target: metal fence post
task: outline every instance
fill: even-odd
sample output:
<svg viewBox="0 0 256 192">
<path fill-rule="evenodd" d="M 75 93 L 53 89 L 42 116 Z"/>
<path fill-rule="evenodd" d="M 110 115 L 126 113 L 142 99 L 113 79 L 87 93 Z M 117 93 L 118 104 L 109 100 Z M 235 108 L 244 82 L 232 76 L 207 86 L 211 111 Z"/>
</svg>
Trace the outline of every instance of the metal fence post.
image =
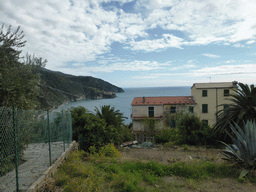
<svg viewBox="0 0 256 192">
<path fill-rule="evenodd" d="M 18 192 L 19 190 L 19 185 L 18 170 L 18 148 L 17 133 L 17 123 L 16 112 L 16 108 L 17 107 L 13 106 L 13 125 L 14 133 L 15 149 L 15 162 L 16 178 L 16 191 Z"/>
<path fill-rule="evenodd" d="M 70 133 L 70 137 L 69 140 L 70 138 L 70 143 L 72 143 L 73 136 L 72 129 L 72 114 L 70 111 L 69 116 L 69 127 Z"/>
<path fill-rule="evenodd" d="M 50 165 L 51 167 L 51 161 L 52 163 L 51 158 L 51 136 L 50 129 L 50 125 L 49 120 L 50 122 L 49 117 L 49 110 L 47 110 L 47 123 L 48 135 L 49 149 L 49 157 Z"/>
<path fill-rule="evenodd" d="M 62 110 L 62 129 L 63 139 L 64 153 L 65 151 L 65 127 L 64 118 L 64 114 Z"/>
</svg>

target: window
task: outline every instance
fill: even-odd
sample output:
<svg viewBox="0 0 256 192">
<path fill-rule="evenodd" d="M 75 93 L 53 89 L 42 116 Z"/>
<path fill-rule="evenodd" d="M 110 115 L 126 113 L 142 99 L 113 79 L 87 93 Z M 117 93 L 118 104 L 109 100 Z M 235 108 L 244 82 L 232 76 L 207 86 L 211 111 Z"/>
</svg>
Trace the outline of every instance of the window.
<svg viewBox="0 0 256 192">
<path fill-rule="evenodd" d="M 202 122 L 206 125 L 208 125 L 208 120 L 202 120 Z"/>
<path fill-rule="evenodd" d="M 203 97 L 207 97 L 207 90 L 202 90 L 202 95 Z"/>
<path fill-rule="evenodd" d="M 222 107 L 224 107 L 224 115 L 227 115 L 228 113 L 229 105 L 226 104 Z"/>
<path fill-rule="evenodd" d="M 176 113 L 176 106 L 171 106 L 170 111 L 170 113 Z"/>
<path fill-rule="evenodd" d="M 202 113 L 208 113 L 208 104 L 202 104 Z"/>
<path fill-rule="evenodd" d="M 150 117 L 154 117 L 154 107 L 148 107 L 148 116 Z"/>
<path fill-rule="evenodd" d="M 194 106 L 189 106 L 189 111 L 190 113 L 194 113 Z"/>
<path fill-rule="evenodd" d="M 224 96 L 229 96 L 229 91 L 230 90 L 226 89 L 224 91 Z"/>
</svg>

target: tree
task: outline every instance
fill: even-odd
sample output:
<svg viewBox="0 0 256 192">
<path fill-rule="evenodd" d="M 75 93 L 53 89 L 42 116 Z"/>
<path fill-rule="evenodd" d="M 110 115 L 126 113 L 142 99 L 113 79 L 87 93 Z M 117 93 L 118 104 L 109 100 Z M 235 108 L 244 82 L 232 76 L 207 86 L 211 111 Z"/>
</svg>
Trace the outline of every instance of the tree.
<svg viewBox="0 0 256 192">
<path fill-rule="evenodd" d="M 100 147 L 104 146 L 105 142 L 104 140 L 105 134 L 106 123 L 102 120 L 99 119 L 94 115 L 88 112 L 85 108 L 80 106 L 80 107 L 73 108 L 71 109 L 72 117 L 73 139 L 79 142 L 80 148 L 86 151 L 88 151 L 90 146 L 94 146 L 98 149 Z"/>
<path fill-rule="evenodd" d="M 143 133 L 146 137 L 146 140 L 149 141 L 153 141 L 158 131 L 159 132 L 160 132 L 159 125 L 158 125 L 160 122 L 154 118 L 145 118 L 140 120 L 142 122 L 143 126 Z"/>
<path fill-rule="evenodd" d="M 110 105 L 103 105 L 99 110 L 97 107 L 95 108 L 96 116 L 101 119 L 104 119 L 107 125 L 108 126 L 112 125 L 116 128 L 120 128 L 125 118 L 127 118 L 128 117 L 124 117 L 122 113 L 120 113 L 120 110 L 115 110 L 115 107 L 111 107 Z"/>
<path fill-rule="evenodd" d="M 189 113 L 182 113 L 177 115 L 177 127 L 179 131 L 180 137 L 181 135 L 180 144 L 199 145 L 216 145 L 216 139 L 211 128 L 207 124 L 200 120 L 200 118 L 193 114 Z"/>
<path fill-rule="evenodd" d="M 23 41 L 24 36 L 22 30 L 20 33 L 20 27 L 18 27 L 13 33 L 10 25 L 4 33 L 4 24 L 0 29 L 0 106 L 4 106 L 9 107 L 15 105 L 19 108 L 24 109 L 35 108 L 37 103 L 37 96 L 39 93 L 39 89 L 38 85 L 40 82 L 40 75 L 32 73 L 35 67 L 43 67 L 47 61 L 40 58 L 32 57 L 28 54 L 22 63 L 20 55 L 22 51 L 18 49 L 25 46 L 26 41 Z"/>
<path fill-rule="evenodd" d="M 249 86 L 247 84 L 239 83 L 239 88 L 234 88 L 235 94 L 230 94 L 231 98 L 227 100 L 229 100 L 233 102 L 234 103 L 229 106 L 229 108 L 224 108 L 224 104 L 219 106 L 223 106 L 223 109 L 218 111 L 217 114 L 218 119 L 214 127 L 216 131 L 227 130 L 229 130 L 230 124 L 230 122 L 233 126 L 234 124 L 235 123 L 241 127 L 243 127 L 244 123 L 248 120 L 252 120 L 256 118 L 256 89 L 253 84 Z"/>
<path fill-rule="evenodd" d="M 98 149 L 103 146 L 110 143 L 115 143 L 113 144 L 117 145 L 121 144 L 122 140 L 121 136 L 120 138 L 120 133 L 123 133 L 122 129 L 118 129 L 112 125 L 107 125 L 107 124 L 104 119 L 102 119 L 97 116 L 93 114 L 88 112 L 86 108 L 79 106 L 81 107 L 71 108 L 72 116 L 73 138 L 75 140 L 79 142 L 81 149 L 88 151 L 90 146 L 94 146 Z"/>
</svg>

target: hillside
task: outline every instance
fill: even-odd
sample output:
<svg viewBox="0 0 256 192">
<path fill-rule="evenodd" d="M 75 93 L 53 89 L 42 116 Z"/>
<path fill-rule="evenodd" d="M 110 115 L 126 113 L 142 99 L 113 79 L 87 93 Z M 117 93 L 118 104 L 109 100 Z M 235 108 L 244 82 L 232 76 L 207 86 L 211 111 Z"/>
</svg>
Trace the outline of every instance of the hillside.
<svg viewBox="0 0 256 192">
<path fill-rule="evenodd" d="M 103 80 L 89 76 L 75 76 L 53 71 L 43 68 L 37 68 L 33 71 L 36 73 L 39 73 L 41 77 L 40 93 L 38 97 L 40 104 L 39 108 L 55 108 L 62 104 L 66 102 L 79 100 L 84 99 L 110 98 L 115 97 L 115 93 L 124 92 L 123 89 L 113 85 Z"/>
</svg>

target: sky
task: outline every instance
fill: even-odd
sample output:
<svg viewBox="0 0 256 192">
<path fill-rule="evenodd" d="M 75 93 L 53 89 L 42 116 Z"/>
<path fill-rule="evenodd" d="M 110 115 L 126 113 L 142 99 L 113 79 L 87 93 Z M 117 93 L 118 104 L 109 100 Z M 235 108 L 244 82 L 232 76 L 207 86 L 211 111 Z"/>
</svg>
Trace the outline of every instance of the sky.
<svg viewBox="0 0 256 192">
<path fill-rule="evenodd" d="M 4 24 L 5 29 L 11 24 L 14 31 L 19 25 L 25 36 L 26 44 L 22 49 L 23 56 L 27 53 L 49 60 L 45 68 L 52 70 L 74 75 L 91 76 L 102 79 L 121 88 L 134 87 L 192 86 L 193 83 L 224 82 L 236 81 L 249 84 L 256 84 L 256 0 L 250 0 L 122 0 L 116 1 L 108 0 L 0 0 L 0 24 Z"/>
</svg>

